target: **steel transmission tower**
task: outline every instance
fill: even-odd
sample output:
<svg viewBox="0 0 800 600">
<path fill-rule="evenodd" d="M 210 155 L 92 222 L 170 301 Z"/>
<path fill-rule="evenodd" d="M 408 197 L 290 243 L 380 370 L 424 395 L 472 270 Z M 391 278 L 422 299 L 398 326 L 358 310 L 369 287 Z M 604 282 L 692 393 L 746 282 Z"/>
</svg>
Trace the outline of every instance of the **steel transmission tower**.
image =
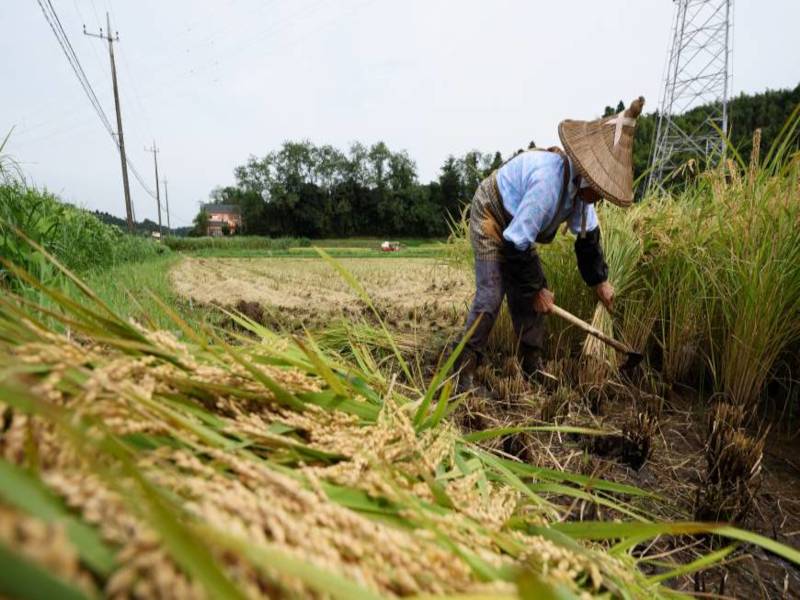
<svg viewBox="0 0 800 600">
<path fill-rule="evenodd" d="M 731 84 L 731 59 L 733 0 L 674 0 L 676 11 L 655 140 L 651 160 L 651 171 L 647 187 L 657 186 L 687 159 L 700 157 L 711 162 L 724 153 L 725 144 L 717 129 L 728 133 L 728 103 Z M 679 125 L 674 119 L 686 111 L 702 105 L 708 106 L 708 110 L 696 119 L 691 119 L 692 125 Z"/>
</svg>

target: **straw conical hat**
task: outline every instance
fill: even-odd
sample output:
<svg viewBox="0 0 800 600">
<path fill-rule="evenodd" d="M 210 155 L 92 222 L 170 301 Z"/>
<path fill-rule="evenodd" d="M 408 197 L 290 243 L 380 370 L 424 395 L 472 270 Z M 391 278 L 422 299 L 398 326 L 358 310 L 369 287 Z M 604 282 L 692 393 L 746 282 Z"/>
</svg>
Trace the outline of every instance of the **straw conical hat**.
<svg viewBox="0 0 800 600">
<path fill-rule="evenodd" d="M 614 116 L 590 121 L 564 120 L 559 125 L 559 136 L 565 151 L 572 160 L 580 173 L 603 197 L 620 206 L 627 207 L 633 202 L 633 189 L 632 149 L 636 119 L 641 112 L 644 104 L 644 98 L 640 96 L 631 103 L 628 109 Z"/>
</svg>

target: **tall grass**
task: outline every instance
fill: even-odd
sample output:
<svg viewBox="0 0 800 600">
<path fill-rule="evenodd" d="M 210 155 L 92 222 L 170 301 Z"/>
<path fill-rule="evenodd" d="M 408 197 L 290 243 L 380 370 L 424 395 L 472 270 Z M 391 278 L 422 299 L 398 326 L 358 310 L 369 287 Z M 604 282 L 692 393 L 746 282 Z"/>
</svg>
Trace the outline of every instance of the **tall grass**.
<svg viewBox="0 0 800 600">
<path fill-rule="evenodd" d="M 175 330 L 175 325 L 171 317 L 172 312 L 178 313 L 182 318 L 192 323 L 219 322 L 223 315 L 209 307 L 195 303 L 189 298 L 182 298 L 174 290 L 169 273 L 180 260 L 180 255 L 171 253 L 141 262 L 128 262 L 109 268 L 92 270 L 85 275 L 86 283 L 92 288 L 99 298 L 111 308 L 113 312 L 125 320 L 132 320 L 155 329 Z M 74 293 L 74 286 L 69 286 L 68 290 Z M 168 306 L 170 310 L 164 310 L 164 305 Z"/>
<path fill-rule="evenodd" d="M 618 211 L 603 214 L 602 236 L 604 240 L 606 261 L 609 267 L 609 281 L 615 289 L 616 294 L 624 298 L 627 293 L 632 290 L 637 280 L 637 268 L 643 252 L 643 243 L 633 229 L 634 214 Z M 580 372 L 581 383 L 592 385 L 601 385 L 609 373 L 616 365 L 616 356 L 614 351 L 594 337 L 588 335 L 583 345 L 583 361 Z M 592 319 L 592 325 L 608 335 L 613 335 L 613 322 L 611 312 L 598 301 Z"/>
<path fill-rule="evenodd" d="M 17 162 L 6 152 L 6 148 L 13 129 L 7 133 L 0 143 L 0 184 L 8 183 L 22 178 L 22 173 Z"/>
<path fill-rule="evenodd" d="M 8 182 L 0 184 L 0 258 L 13 261 L 31 270 L 50 269 L 41 254 L 22 243 L 14 233 L 15 228 L 20 230 L 55 256 L 69 268 L 84 274 L 92 269 L 102 269 L 128 262 L 143 261 L 163 254 L 167 249 L 150 239 L 128 235 L 117 228 L 103 223 L 89 212 L 61 202 L 57 197 L 45 191 L 30 187 L 20 180 L 12 177 Z M 6 272 L 0 270 L 0 277 L 7 276 Z"/>
</svg>

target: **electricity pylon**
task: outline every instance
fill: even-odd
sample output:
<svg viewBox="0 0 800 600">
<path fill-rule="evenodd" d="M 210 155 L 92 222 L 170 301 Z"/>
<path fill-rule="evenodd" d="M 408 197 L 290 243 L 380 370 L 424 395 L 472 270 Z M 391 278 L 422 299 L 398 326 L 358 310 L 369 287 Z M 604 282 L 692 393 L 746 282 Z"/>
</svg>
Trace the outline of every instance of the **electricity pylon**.
<svg viewBox="0 0 800 600">
<path fill-rule="evenodd" d="M 724 154 L 725 142 L 719 131 L 728 132 L 728 103 L 731 86 L 731 58 L 733 11 L 733 0 L 674 0 L 676 11 L 655 140 L 651 158 L 651 170 L 647 187 L 658 186 L 683 162 L 690 158 L 699 158 L 712 162 Z M 701 113 L 682 120 L 683 126 L 676 123 L 676 117 L 700 106 L 704 107 Z"/>
</svg>

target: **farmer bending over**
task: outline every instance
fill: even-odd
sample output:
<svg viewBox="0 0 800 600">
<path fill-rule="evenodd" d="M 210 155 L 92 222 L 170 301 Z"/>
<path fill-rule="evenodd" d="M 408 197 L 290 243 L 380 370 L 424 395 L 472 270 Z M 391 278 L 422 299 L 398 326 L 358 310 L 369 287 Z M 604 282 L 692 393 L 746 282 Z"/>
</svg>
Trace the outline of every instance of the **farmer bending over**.
<svg viewBox="0 0 800 600">
<path fill-rule="evenodd" d="M 641 97 L 632 102 L 628 109 L 614 116 L 588 122 L 569 120 L 560 122 L 558 132 L 564 149 L 530 150 L 519 153 L 482 181 L 471 202 L 470 238 L 475 257 L 476 293 L 465 327 L 466 332 L 480 319 L 461 356 L 459 390 L 472 389 L 474 374 L 505 296 L 507 296 L 523 371 L 530 377 L 541 369 L 544 335 L 544 317 L 554 305 L 555 298 L 547 283 L 535 245 L 551 243 L 563 222 L 576 235 L 575 248 L 578 269 L 585 283 L 594 289 L 599 300 L 610 310 L 614 297 L 614 288 L 607 282 L 608 271 L 600 241 L 600 228 L 594 204 L 603 197 L 623 208 L 632 203 L 632 147 L 635 124 L 645 100 Z"/>
</svg>

